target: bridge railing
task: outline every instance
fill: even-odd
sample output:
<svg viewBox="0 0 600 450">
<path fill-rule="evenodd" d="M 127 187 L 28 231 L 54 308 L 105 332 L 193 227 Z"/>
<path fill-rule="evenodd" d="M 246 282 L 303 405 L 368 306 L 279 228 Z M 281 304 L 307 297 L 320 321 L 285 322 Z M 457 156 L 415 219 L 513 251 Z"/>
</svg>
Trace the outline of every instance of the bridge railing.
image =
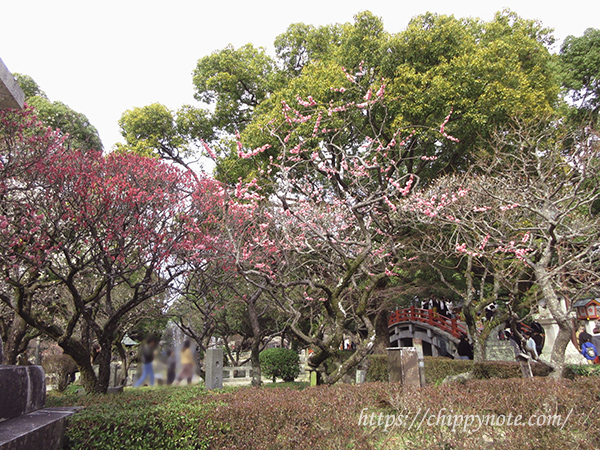
<svg viewBox="0 0 600 450">
<path fill-rule="evenodd" d="M 461 334 L 468 334 L 466 326 L 457 320 L 446 317 L 431 310 L 412 307 L 393 311 L 388 315 L 388 327 L 404 322 L 417 322 L 424 323 L 437 328 L 448 333 L 459 339 Z"/>
</svg>

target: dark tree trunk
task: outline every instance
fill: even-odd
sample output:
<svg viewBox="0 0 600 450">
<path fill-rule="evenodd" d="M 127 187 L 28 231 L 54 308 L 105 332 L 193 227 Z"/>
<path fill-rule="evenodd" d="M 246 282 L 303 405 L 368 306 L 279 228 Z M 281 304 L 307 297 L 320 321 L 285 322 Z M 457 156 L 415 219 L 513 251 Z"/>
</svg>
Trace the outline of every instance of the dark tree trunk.
<svg viewBox="0 0 600 450">
<path fill-rule="evenodd" d="M 258 289 L 247 301 L 247 307 L 253 335 L 251 345 L 252 383 L 251 381 L 252 386 L 259 386 L 262 384 L 261 375 L 260 362 L 259 357 L 262 338 L 262 334 L 257 310 L 256 309 L 256 302 L 262 293 L 262 289 Z"/>
<path fill-rule="evenodd" d="M 375 319 L 375 323 L 376 337 L 373 352 L 373 354 L 386 355 L 387 349 L 390 345 L 389 341 L 388 318 L 388 313 L 387 309 L 383 309 L 385 310 L 379 311 Z"/>
<path fill-rule="evenodd" d="M 111 370 L 110 366 L 111 362 L 112 350 L 110 341 L 101 341 L 100 344 L 101 348 L 96 358 L 95 363 L 98 364 L 98 379 L 97 383 L 96 392 L 101 393 L 106 393 L 108 389 L 110 381 L 110 376 Z"/>
<path fill-rule="evenodd" d="M 130 360 L 128 356 L 128 351 L 126 347 L 118 341 L 115 345 L 118 354 L 122 364 L 122 381 L 125 385 L 128 378 L 128 373 L 130 364 Z"/>
<path fill-rule="evenodd" d="M 26 323 L 22 318 L 15 313 L 12 321 L 8 329 L 7 339 L 4 345 L 4 364 L 11 365 L 15 365 L 17 362 L 17 358 L 19 354 L 26 350 L 28 344 L 30 339 L 26 339 L 28 325 Z"/>
<path fill-rule="evenodd" d="M 252 386 L 260 386 L 262 382 L 261 378 L 260 359 L 259 361 L 260 349 L 260 339 L 253 338 L 251 346 L 251 354 L 252 376 L 252 383 L 251 381 Z"/>
<path fill-rule="evenodd" d="M 83 346 L 80 342 L 72 339 L 68 339 L 58 343 L 62 349 L 63 348 L 64 352 L 73 358 L 77 365 L 80 372 L 82 385 L 87 393 L 100 393 L 98 386 L 98 379 L 93 369 L 91 362 L 91 356 L 90 351 Z"/>
</svg>

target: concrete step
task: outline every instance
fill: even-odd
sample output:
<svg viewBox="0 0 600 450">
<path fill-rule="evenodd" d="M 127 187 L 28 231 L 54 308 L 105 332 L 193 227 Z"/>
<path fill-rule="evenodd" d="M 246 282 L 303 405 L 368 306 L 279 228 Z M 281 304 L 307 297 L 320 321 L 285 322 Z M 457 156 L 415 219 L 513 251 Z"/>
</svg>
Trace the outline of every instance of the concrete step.
<svg viewBox="0 0 600 450">
<path fill-rule="evenodd" d="M 66 407 L 64 408 L 47 408 L 35 411 L 4 421 L 0 423 L 0 450 L 56 450 L 62 447 L 67 418 L 81 408 L 73 407 Z"/>
</svg>

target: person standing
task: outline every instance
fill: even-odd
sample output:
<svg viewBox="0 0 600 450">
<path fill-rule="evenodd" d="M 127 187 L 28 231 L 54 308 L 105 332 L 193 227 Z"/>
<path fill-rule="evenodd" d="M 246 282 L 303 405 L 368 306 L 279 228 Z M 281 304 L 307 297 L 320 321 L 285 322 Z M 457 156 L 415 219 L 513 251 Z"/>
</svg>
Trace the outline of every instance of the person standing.
<svg viewBox="0 0 600 450">
<path fill-rule="evenodd" d="M 174 382 L 176 375 L 176 365 L 177 363 L 176 358 L 176 354 L 172 348 L 168 348 L 166 352 L 167 360 L 166 359 L 167 367 L 167 384 L 170 385 Z"/>
<path fill-rule="evenodd" d="M 463 333 L 460 337 L 460 341 L 457 346 L 457 351 L 460 359 L 469 360 L 473 359 L 473 348 L 466 335 Z"/>
<path fill-rule="evenodd" d="M 595 346 L 598 351 L 600 351 L 600 324 L 597 322 L 595 327 L 592 332 L 591 343 Z M 600 355 L 598 355 L 595 360 L 595 364 L 600 364 Z"/>
<path fill-rule="evenodd" d="M 539 355 L 537 351 L 537 347 L 532 332 L 528 332 L 527 335 L 526 347 L 533 358 L 535 360 L 539 359 Z"/>
<path fill-rule="evenodd" d="M 194 359 L 193 354 L 191 350 L 191 344 L 189 340 L 186 340 L 183 345 L 181 352 L 180 359 L 182 367 L 181 371 L 177 379 L 176 384 L 179 384 L 183 379 L 187 379 L 188 384 L 191 384 L 192 379 L 194 372 Z"/>
<path fill-rule="evenodd" d="M 150 387 L 154 385 L 154 381 L 153 362 L 156 350 L 159 342 L 157 337 L 151 334 L 142 345 L 140 351 L 140 356 L 139 361 L 143 364 L 143 368 L 142 373 L 140 377 L 136 382 L 133 387 L 140 387 L 144 382 L 146 378 L 149 378 Z"/>
<path fill-rule="evenodd" d="M 544 344 L 544 336 L 538 331 L 534 331 L 532 336 L 535 343 L 536 349 L 538 356 L 542 354 L 542 352 Z"/>
<path fill-rule="evenodd" d="M 586 359 L 590 364 L 595 364 L 598 356 L 598 351 L 595 345 L 591 341 L 591 336 L 588 332 L 587 335 L 582 338 L 583 343 L 581 349 L 581 353 Z"/>
</svg>

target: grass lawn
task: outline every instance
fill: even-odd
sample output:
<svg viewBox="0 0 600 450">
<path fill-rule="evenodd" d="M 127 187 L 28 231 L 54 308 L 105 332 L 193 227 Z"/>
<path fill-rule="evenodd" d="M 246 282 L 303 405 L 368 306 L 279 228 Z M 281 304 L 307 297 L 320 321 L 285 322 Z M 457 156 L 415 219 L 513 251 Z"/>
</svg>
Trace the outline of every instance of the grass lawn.
<svg viewBox="0 0 600 450">
<path fill-rule="evenodd" d="M 302 383 L 267 383 L 265 388 L 238 387 L 208 392 L 202 386 L 126 389 L 123 394 L 105 395 L 49 394 L 47 406 L 81 405 L 87 407 L 72 417 L 67 430 L 68 449 L 392 449 L 596 449 L 600 448 L 600 381 L 593 377 L 558 381 L 544 378 L 475 380 L 462 384 L 430 386 L 419 389 L 403 389 L 400 385 L 380 382 L 366 384 L 308 387 Z M 522 417 L 515 426 L 516 416 Z"/>
</svg>

